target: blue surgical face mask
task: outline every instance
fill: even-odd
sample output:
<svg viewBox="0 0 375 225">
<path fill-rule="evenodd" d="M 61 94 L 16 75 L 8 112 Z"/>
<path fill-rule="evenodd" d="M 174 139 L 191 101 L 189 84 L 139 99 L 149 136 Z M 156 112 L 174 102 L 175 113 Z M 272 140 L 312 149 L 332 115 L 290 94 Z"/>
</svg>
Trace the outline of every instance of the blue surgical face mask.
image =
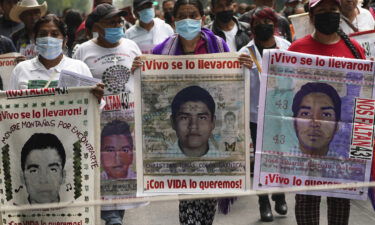
<svg viewBox="0 0 375 225">
<path fill-rule="evenodd" d="M 195 38 L 201 31 L 201 20 L 189 19 L 185 19 L 175 22 L 176 32 L 177 33 L 185 39 L 187 40 L 191 40 Z"/>
<path fill-rule="evenodd" d="M 147 8 L 145 9 L 144 9 L 138 12 L 139 16 L 139 18 L 142 22 L 147 24 L 151 22 L 155 16 L 155 13 L 154 8 Z"/>
<path fill-rule="evenodd" d="M 118 27 L 116 28 L 104 28 L 105 34 L 104 39 L 110 43 L 113 44 L 117 43 L 123 36 L 124 38 L 124 28 L 122 27 Z"/>
<path fill-rule="evenodd" d="M 58 38 L 50 37 L 40 37 L 36 38 L 36 49 L 41 56 L 46 59 L 51 60 L 55 59 L 62 54 L 62 48 L 63 40 Z"/>
</svg>

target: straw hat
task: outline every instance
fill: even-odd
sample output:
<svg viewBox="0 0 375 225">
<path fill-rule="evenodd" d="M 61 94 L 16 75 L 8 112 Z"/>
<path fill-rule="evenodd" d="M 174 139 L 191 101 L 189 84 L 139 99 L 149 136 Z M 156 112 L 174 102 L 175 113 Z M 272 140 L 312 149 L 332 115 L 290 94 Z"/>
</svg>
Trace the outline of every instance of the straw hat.
<svg viewBox="0 0 375 225">
<path fill-rule="evenodd" d="M 43 4 L 39 5 L 37 1 L 38 0 L 21 0 L 23 1 L 19 1 L 11 10 L 9 15 L 10 19 L 16 22 L 22 22 L 19 17 L 21 14 L 22 13 L 25 11 L 36 9 L 40 9 L 41 13 L 41 16 L 43 16 L 46 14 L 47 10 L 47 4 L 45 1 Z"/>
</svg>

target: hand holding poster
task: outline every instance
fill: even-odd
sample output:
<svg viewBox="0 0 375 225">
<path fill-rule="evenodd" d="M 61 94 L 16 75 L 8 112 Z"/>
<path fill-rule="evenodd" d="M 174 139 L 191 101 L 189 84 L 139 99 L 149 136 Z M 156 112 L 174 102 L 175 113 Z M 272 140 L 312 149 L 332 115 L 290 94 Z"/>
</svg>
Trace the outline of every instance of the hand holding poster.
<svg viewBox="0 0 375 225">
<path fill-rule="evenodd" d="M 262 85 L 260 96 L 260 107 L 258 123 L 258 133 L 256 163 L 254 183 L 254 189 L 287 186 L 307 186 L 325 184 L 334 184 L 369 181 L 373 146 L 372 142 L 375 105 L 373 98 L 374 68 L 374 62 L 361 60 L 312 55 L 276 50 L 264 52 L 263 61 Z M 315 194 L 326 196 L 333 196 L 356 199 L 367 199 L 367 188 L 351 188 L 317 192 Z"/>
<path fill-rule="evenodd" d="M 77 202 L 91 201 L 99 198 L 99 167 L 100 159 L 95 150 L 99 147 L 98 125 L 99 113 L 97 100 L 91 92 L 91 88 L 57 88 L 12 90 L 0 93 L 0 128 L 2 132 L 0 138 L 0 194 L 2 207 L 57 203 L 67 204 Z M 41 210 L 32 210 L 13 212 L 3 212 L 3 224 L 9 224 L 69 224 L 97 224 L 97 216 L 96 207 L 89 207 L 71 208 L 64 208 Z"/>
<path fill-rule="evenodd" d="M 249 137 L 244 134 L 248 133 L 249 77 L 244 75 L 236 54 L 212 54 L 195 56 L 146 56 L 139 76 L 135 76 L 136 81 L 136 127 L 137 149 L 143 149 L 137 153 L 138 194 L 148 194 L 213 193 L 244 191 L 249 185 Z"/>
</svg>

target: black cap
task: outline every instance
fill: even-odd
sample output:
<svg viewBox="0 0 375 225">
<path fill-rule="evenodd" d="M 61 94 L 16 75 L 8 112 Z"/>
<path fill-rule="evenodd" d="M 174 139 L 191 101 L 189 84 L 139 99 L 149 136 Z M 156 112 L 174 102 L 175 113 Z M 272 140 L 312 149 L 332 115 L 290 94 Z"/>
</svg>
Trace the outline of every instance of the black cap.
<svg viewBox="0 0 375 225">
<path fill-rule="evenodd" d="M 153 0 L 133 0 L 133 9 L 137 9 L 143 5 L 144 4 L 149 3 L 153 3 Z"/>
<path fill-rule="evenodd" d="M 105 3 L 98 5 L 93 11 L 93 12 L 88 15 L 85 25 L 86 27 L 87 28 L 91 30 L 94 24 L 94 23 L 98 22 L 103 19 L 111 18 L 115 16 L 126 16 L 127 14 L 127 12 L 125 11 L 119 10 L 115 7 L 113 5 L 106 3 Z"/>
</svg>

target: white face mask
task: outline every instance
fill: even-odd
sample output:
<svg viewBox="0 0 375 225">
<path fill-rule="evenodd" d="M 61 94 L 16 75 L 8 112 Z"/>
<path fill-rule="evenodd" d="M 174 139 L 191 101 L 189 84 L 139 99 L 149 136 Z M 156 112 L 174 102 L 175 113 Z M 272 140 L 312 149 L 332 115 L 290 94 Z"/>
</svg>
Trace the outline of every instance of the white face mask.
<svg viewBox="0 0 375 225">
<path fill-rule="evenodd" d="M 94 39 L 98 38 L 99 36 L 98 32 L 93 32 L 92 34 Z"/>
<path fill-rule="evenodd" d="M 38 37 L 40 38 L 36 38 L 36 48 L 39 54 L 44 58 L 50 60 L 56 59 L 62 52 L 63 39 L 56 38 L 50 37 Z"/>
</svg>

